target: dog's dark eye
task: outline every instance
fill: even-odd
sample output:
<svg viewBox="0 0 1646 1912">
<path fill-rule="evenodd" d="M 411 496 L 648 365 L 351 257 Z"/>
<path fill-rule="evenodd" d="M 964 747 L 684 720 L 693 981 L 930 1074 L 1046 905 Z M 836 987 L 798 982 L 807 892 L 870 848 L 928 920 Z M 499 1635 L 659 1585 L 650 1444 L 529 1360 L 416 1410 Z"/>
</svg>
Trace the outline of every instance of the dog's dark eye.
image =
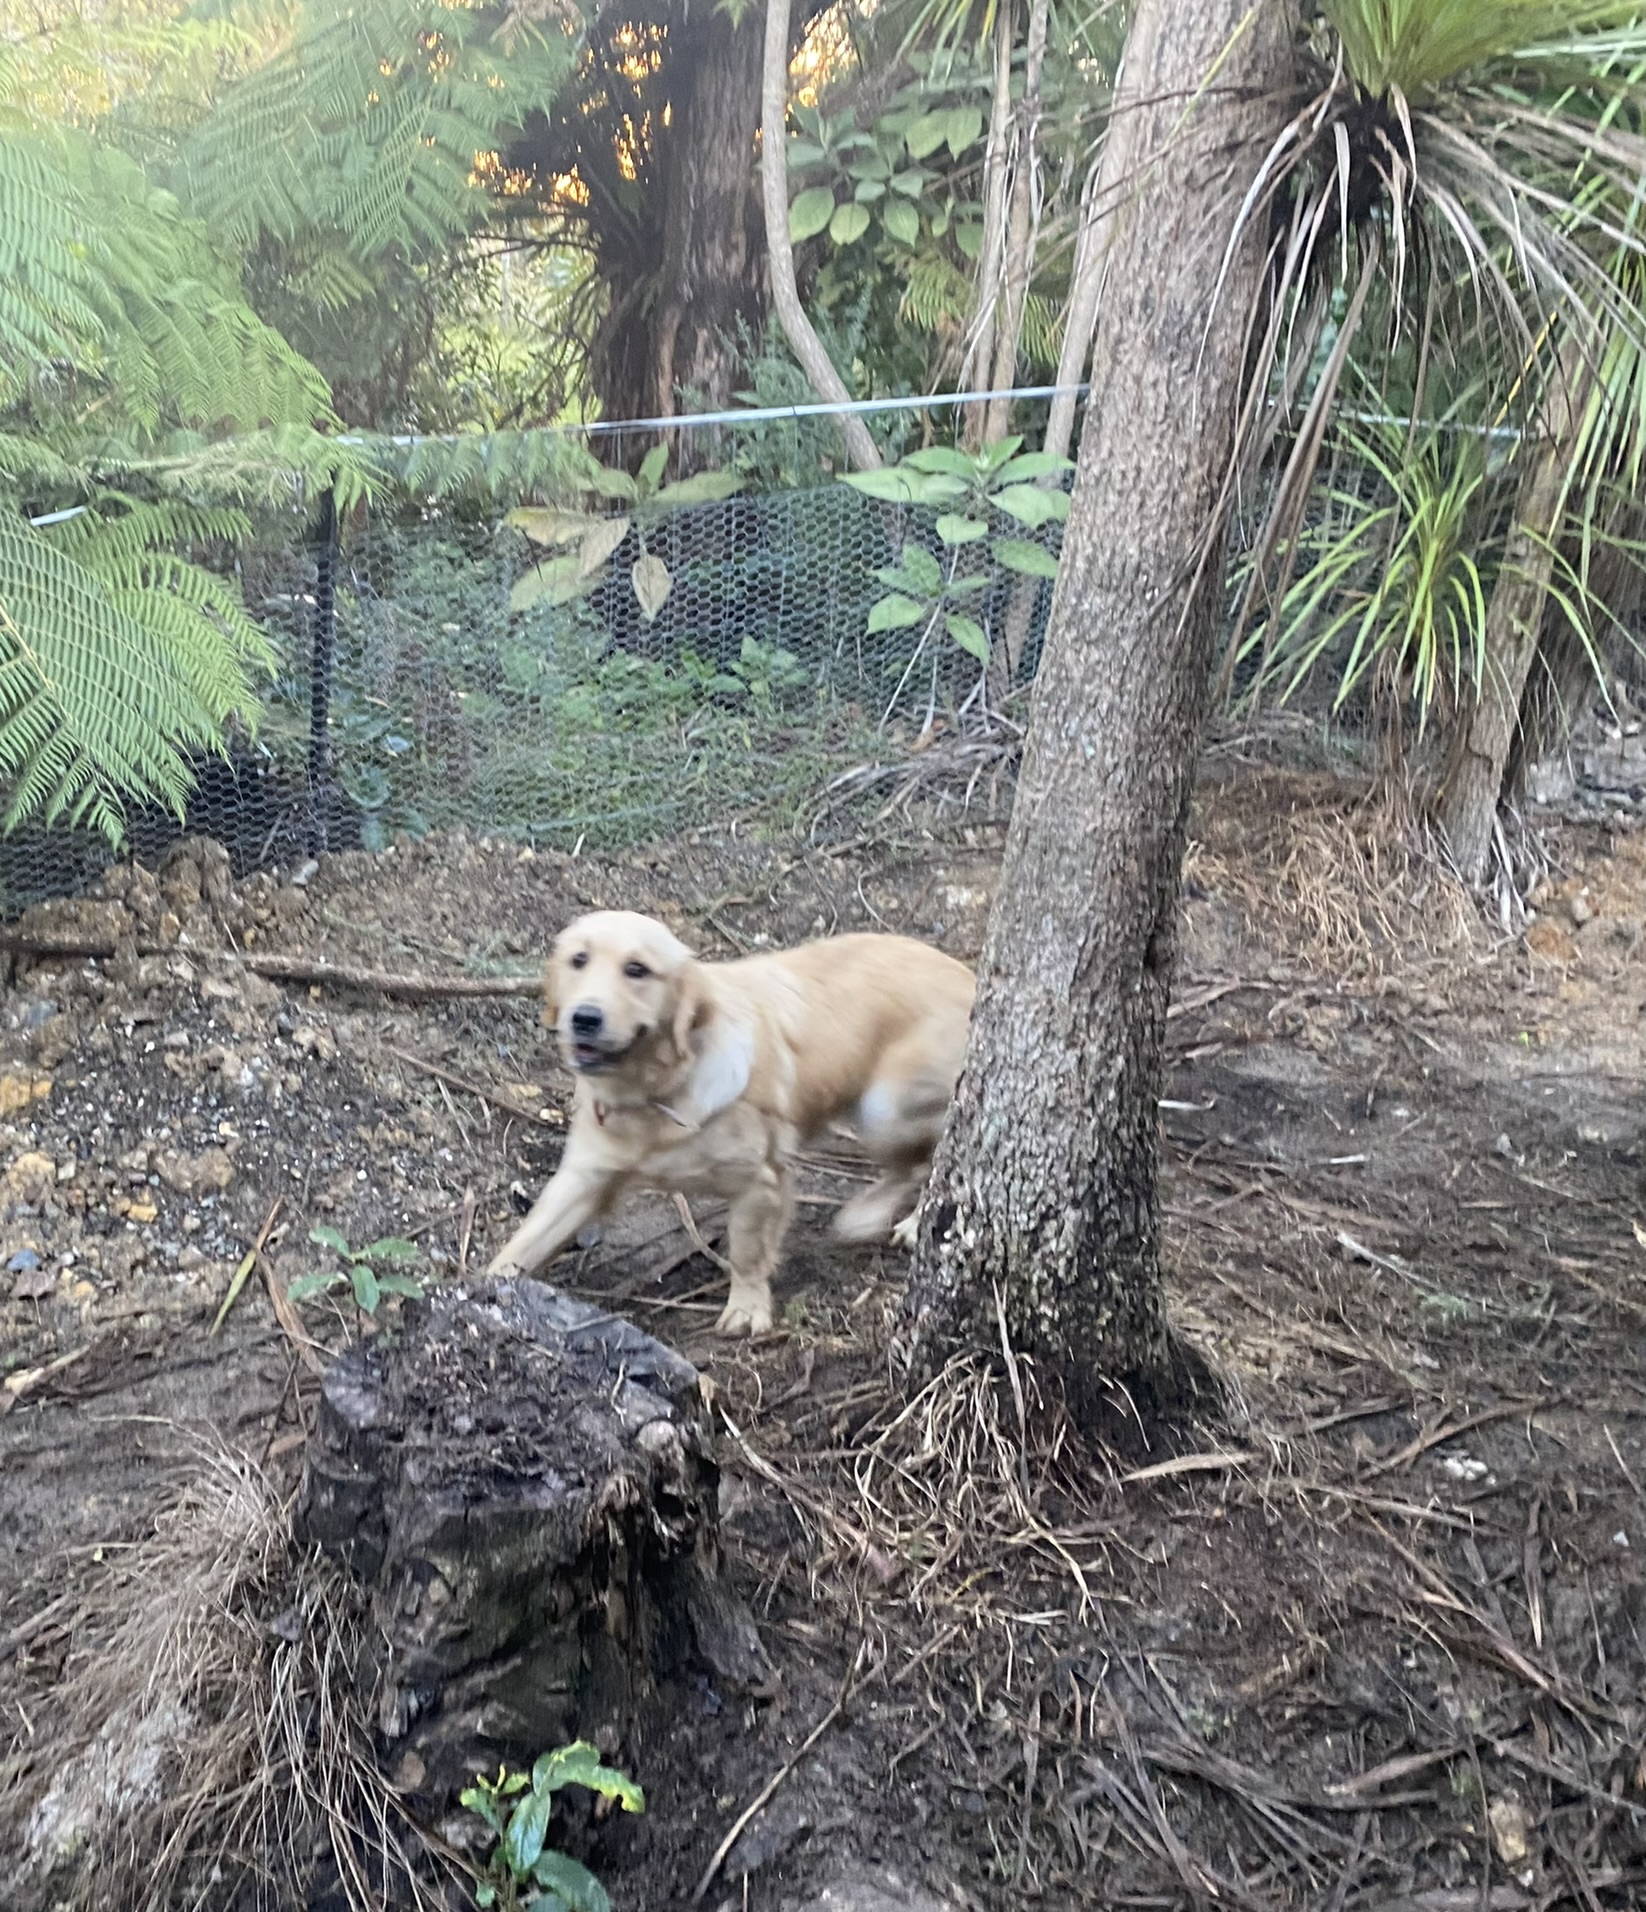
<svg viewBox="0 0 1646 1912">
<path fill-rule="evenodd" d="M 579 951 L 570 958 L 570 966 L 575 969 L 583 969 L 589 960 L 587 951 Z"/>
<path fill-rule="evenodd" d="M 642 980 L 650 976 L 651 972 L 647 965 L 637 960 L 631 960 L 624 965 L 624 975 L 632 980 Z"/>
</svg>

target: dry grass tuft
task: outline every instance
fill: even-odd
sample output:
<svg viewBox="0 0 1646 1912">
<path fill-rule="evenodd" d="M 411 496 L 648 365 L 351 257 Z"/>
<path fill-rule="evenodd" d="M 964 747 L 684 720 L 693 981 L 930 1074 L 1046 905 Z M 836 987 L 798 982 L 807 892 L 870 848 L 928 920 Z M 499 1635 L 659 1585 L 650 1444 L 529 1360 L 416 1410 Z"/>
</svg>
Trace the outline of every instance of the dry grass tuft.
<svg viewBox="0 0 1646 1912">
<path fill-rule="evenodd" d="M 1437 958 L 1467 947 L 1481 935 L 1478 911 L 1467 890 L 1404 820 L 1369 791 L 1347 790 L 1340 776 L 1267 769 L 1203 795 L 1185 862 L 1185 878 L 1242 906 L 1254 927 L 1273 926 L 1268 940 L 1329 974 L 1374 977 L 1421 954 Z"/>
<path fill-rule="evenodd" d="M 367 1619 L 357 1592 L 331 1563 L 293 1548 L 287 1508 L 263 1472 L 244 1455 L 203 1447 L 196 1470 L 139 1544 L 118 1552 L 85 1599 L 54 1713 L 5 1779 L 31 1804 L 26 1834 L 30 1866 L 51 1878 L 55 1905 L 160 1912 L 177 1904 L 274 1907 L 306 1902 L 306 1886 L 329 1850 L 339 1886 L 353 1912 L 375 1912 L 394 1886 L 398 1902 L 431 1907 L 440 1902 L 413 1865 L 407 1823 L 373 1760 L 368 1722 L 372 1695 L 357 1689 Z"/>
</svg>

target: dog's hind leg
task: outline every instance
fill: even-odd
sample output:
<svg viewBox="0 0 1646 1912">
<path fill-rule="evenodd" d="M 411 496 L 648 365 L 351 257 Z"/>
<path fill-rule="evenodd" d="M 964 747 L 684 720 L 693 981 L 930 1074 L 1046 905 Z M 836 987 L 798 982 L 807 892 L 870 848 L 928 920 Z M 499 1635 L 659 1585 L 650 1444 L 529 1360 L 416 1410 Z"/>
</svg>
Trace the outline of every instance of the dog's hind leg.
<svg viewBox="0 0 1646 1912">
<path fill-rule="evenodd" d="M 891 1073 L 898 1059 L 894 1050 L 887 1057 L 888 1068 L 861 1097 L 857 1111 L 857 1128 L 862 1147 L 883 1170 L 880 1178 L 837 1210 L 831 1226 L 838 1238 L 855 1241 L 902 1239 L 900 1227 L 918 1208 L 932 1154 L 942 1129 L 953 1086 L 923 1067 L 906 1074 Z"/>
<path fill-rule="evenodd" d="M 767 1162 L 756 1179 L 731 1204 L 728 1220 L 728 1259 L 732 1273 L 728 1301 L 716 1325 L 716 1332 L 727 1336 L 763 1334 L 772 1329 L 773 1311 L 770 1281 L 776 1269 L 795 1203 L 788 1171 Z"/>
</svg>

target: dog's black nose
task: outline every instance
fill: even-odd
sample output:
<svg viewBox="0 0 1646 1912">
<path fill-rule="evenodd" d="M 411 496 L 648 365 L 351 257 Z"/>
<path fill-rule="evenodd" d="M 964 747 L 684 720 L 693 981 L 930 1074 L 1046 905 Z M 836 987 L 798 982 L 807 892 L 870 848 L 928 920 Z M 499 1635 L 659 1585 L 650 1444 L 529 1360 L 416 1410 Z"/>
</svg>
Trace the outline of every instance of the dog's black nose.
<svg viewBox="0 0 1646 1912">
<path fill-rule="evenodd" d="M 582 1005 L 573 1010 L 570 1020 L 572 1032 L 579 1037 L 592 1037 L 599 1034 L 603 1026 L 604 1016 L 602 1009 L 593 1005 Z"/>
</svg>

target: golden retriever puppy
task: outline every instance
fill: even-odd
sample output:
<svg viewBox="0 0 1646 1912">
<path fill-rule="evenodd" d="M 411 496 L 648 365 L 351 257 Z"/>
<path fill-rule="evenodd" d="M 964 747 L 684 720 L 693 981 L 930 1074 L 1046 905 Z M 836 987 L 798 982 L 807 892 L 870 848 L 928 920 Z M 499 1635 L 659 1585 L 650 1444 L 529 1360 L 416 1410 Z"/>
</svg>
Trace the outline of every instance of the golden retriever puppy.
<svg viewBox="0 0 1646 1912">
<path fill-rule="evenodd" d="M 531 1274 L 632 1186 L 728 1201 L 731 1292 L 717 1326 L 723 1334 L 763 1333 L 773 1325 L 770 1285 L 793 1209 L 792 1162 L 797 1148 L 833 1122 L 847 1120 L 881 1171 L 879 1179 L 836 1212 L 832 1227 L 844 1239 L 867 1240 L 909 1230 L 964 1056 L 975 981 L 965 965 L 922 943 L 892 935 L 853 934 L 719 965 L 702 964 L 665 926 L 637 913 L 601 911 L 571 923 L 554 945 L 547 973 L 544 1020 L 556 1029 L 561 1053 L 577 1080 L 563 1162 L 518 1230 L 490 1265 L 493 1275 Z"/>
</svg>

